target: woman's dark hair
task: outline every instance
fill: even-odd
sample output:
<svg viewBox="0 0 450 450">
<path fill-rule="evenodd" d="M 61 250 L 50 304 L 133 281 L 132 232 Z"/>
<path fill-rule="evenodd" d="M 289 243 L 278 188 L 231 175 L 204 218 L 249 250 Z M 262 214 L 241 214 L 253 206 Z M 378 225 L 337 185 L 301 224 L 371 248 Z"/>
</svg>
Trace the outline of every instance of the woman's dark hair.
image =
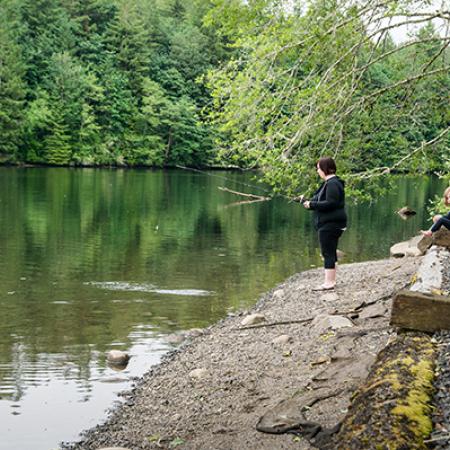
<svg viewBox="0 0 450 450">
<path fill-rule="evenodd" d="M 318 165 L 321 170 L 327 175 L 335 174 L 336 172 L 336 164 L 333 158 L 329 157 L 323 157 L 318 160 Z"/>
</svg>

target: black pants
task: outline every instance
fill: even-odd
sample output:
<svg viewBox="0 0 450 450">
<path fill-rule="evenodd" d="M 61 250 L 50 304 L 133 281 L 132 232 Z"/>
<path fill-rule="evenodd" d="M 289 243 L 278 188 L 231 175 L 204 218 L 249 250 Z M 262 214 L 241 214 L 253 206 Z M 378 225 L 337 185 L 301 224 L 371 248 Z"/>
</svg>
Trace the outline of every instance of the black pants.
<svg viewBox="0 0 450 450">
<path fill-rule="evenodd" d="M 431 231 L 433 232 L 437 231 L 443 226 L 449 230 L 450 230 L 450 220 L 445 217 L 442 217 L 432 226 Z"/>
<path fill-rule="evenodd" d="M 330 230 L 319 230 L 318 233 L 320 246 L 322 255 L 324 259 L 324 265 L 325 269 L 334 269 L 337 260 L 337 256 L 336 252 L 339 238 L 342 234 L 344 230 L 338 229 L 334 229 Z"/>
</svg>

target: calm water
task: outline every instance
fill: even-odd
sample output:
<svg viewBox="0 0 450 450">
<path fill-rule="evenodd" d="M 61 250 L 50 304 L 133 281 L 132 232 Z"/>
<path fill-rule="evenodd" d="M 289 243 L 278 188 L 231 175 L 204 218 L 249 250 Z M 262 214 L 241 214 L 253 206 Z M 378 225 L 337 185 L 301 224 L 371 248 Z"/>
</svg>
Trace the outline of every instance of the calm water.
<svg viewBox="0 0 450 450">
<path fill-rule="evenodd" d="M 81 430 L 93 426 L 105 417 L 105 410 L 118 401 L 117 393 L 129 387 L 131 378 L 145 372 L 171 348 L 165 339 L 169 333 L 210 325 L 231 311 L 252 305 L 260 295 L 293 273 L 321 264 L 310 214 L 298 205 L 281 200 L 238 206 L 232 204 L 241 198 L 219 191 L 219 186 L 246 191 L 240 183 L 251 182 L 248 176 L 235 173 L 213 172 L 209 175 L 180 171 L 145 171 L 0 168 L 0 415 L 1 431 L 0 450 L 46 450 L 58 448 L 58 442 L 75 440 Z M 371 205 L 349 206 L 350 227 L 340 244 L 348 262 L 387 257 L 389 246 L 416 233 L 426 222 L 425 206 L 428 199 L 443 190 L 443 183 L 435 179 L 402 179 L 390 194 Z M 106 365 L 105 352 L 112 349 L 128 350 L 133 356 L 125 372 L 116 372 Z M 418 209 L 418 216 L 404 222 L 393 212 L 406 204 Z"/>
</svg>

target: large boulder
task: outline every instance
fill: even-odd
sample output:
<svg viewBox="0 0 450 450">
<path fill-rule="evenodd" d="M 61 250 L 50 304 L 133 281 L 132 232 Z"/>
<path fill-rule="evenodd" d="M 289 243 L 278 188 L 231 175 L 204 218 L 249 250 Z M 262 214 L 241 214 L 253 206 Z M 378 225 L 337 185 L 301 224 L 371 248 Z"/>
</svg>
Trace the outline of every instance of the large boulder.
<svg viewBox="0 0 450 450">
<path fill-rule="evenodd" d="M 390 255 L 393 257 L 418 256 L 424 255 L 424 252 L 417 246 L 422 239 L 422 235 L 418 235 L 410 239 L 411 240 L 401 242 L 394 245 L 390 248 Z"/>
<path fill-rule="evenodd" d="M 444 227 L 434 233 L 431 237 L 425 236 L 418 242 L 418 248 L 424 253 L 433 245 L 441 246 L 450 249 L 450 230 L 448 230 Z"/>
</svg>

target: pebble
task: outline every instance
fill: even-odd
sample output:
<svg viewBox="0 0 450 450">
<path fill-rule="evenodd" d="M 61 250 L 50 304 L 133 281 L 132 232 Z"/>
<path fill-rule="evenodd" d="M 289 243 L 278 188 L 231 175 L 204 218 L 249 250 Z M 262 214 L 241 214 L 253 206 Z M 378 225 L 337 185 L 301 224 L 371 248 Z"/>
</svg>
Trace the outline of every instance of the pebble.
<svg viewBox="0 0 450 450">
<path fill-rule="evenodd" d="M 185 337 L 181 334 L 171 334 L 167 336 L 166 341 L 170 344 L 171 344 L 175 345 L 180 344 L 184 341 Z"/>
<path fill-rule="evenodd" d="M 287 344 L 293 342 L 293 338 L 291 336 L 287 335 L 280 335 L 272 340 L 272 343 L 278 345 L 276 344 L 282 345 Z"/>
<path fill-rule="evenodd" d="M 189 329 L 186 334 L 190 337 L 197 337 L 203 334 L 203 329 L 199 328 L 191 328 L 193 329 Z"/>
<path fill-rule="evenodd" d="M 241 321 L 241 325 L 244 326 L 252 325 L 260 323 L 265 321 L 266 320 L 264 315 L 256 313 L 257 314 L 252 314 L 247 316 Z"/>
<path fill-rule="evenodd" d="M 329 302 L 335 302 L 339 300 L 339 298 L 338 294 L 334 293 L 325 293 L 327 294 L 323 294 L 320 298 L 322 301 Z"/>
<path fill-rule="evenodd" d="M 335 330 L 347 327 L 352 327 L 353 323 L 345 317 L 336 315 L 324 315 L 322 314 L 315 317 L 310 326 L 321 334 L 330 329 Z"/>
<path fill-rule="evenodd" d="M 208 375 L 208 371 L 206 369 L 202 368 L 197 368 L 199 369 L 195 369 L 190 372 L 189 373 L 189 377 L 192 378 L 199 380 L 205 379 Z"/>
<path fill-rule="evenodd" d="M 283 289 L 279 289 L 275 291 L 274 291 L 273 295 L 274 299 L 282 299 L 284 295 L 284 291 Z"/>
</svg>

